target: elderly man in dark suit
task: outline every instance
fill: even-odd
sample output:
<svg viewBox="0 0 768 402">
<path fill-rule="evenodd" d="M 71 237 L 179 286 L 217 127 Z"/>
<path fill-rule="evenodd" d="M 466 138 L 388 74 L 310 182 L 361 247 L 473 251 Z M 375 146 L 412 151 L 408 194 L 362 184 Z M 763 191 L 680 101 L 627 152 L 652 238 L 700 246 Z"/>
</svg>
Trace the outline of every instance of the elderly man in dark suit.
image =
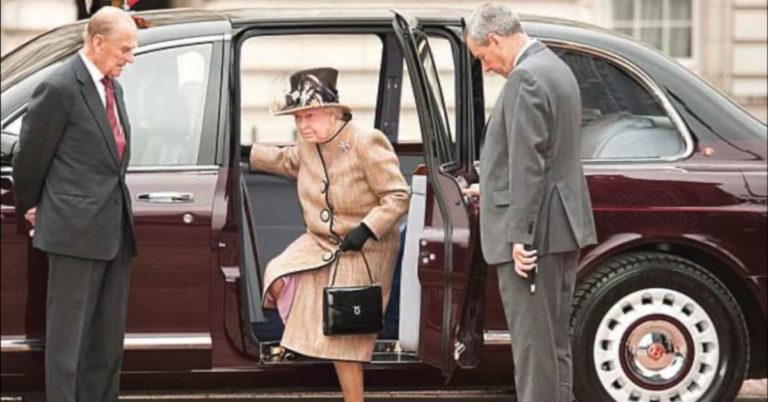
<svg viewBox="0 0 768 402">
<path fill-rule="evenodd" d="M 491 71 L 507 79 L 489 120 L 480 163 L 480 223 L 483 254 L 488 264 L 497 268 L 500 290 L 511 336 L 515 371 L 515 381 L 519 402 L 569 402 L 573 401 L 569 325 L 579 249 L 596 241 L 590 198 L 580 159 L 581 123 L 581 99 L 576 79 L 567 65 L 543 44 L 525 35 L 517 16 L 506 5 L 486 4 L 477 9 L 468 20 L 466 39 L 471 53 L 482 62 L 485 71 Z"/>
<path fill-rule="evenodd" d="M 13 168 L 17 208 L 34 227 L 33 246 L 47 253 L 49 262 L 45 367 L 47 400 L 54 402 L 87 401 L 118 401 L 131 261 L 136 252 L 130 194 L 125 182 L 125 175 L 130 157 L 130 126 L 123 99 L 122 89 L 116 79 L 126 65 L 133 62 L 133 52 L 137 45 L 137 29 L 131 17 L 119 9 L 107 6 L 95 14 L 85 28 L 83 50 L 51 73 L 32 93 L 20 134 L 20 146 Z"/>
</svg>

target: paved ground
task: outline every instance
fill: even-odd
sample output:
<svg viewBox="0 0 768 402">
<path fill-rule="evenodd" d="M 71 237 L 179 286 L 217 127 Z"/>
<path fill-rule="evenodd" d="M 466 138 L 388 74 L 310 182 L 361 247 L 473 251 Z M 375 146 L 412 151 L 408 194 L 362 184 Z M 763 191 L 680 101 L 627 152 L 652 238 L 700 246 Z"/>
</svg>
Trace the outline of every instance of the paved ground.
<svg viewBox="0 0 768 402">
<path fill-rule="evenodd" d="M 169 402 L 226 402 L 243 401 L 266 402 L 304 402 L 308 401 L 337 402 L 341 401 L 340 395 L 336 393 L 272 393 L 268 394 L 260 393 L 219 391 L 207 393 L 185 394 L 155 394 L 151 395 L 131 393 L 121 396 L 121 401 L 142 402 L 156 401 Z M 366 402 L 406 402 L 413 401 L 418 402 L 430 399 L 436 399 L 442 402 L 463 402 L 476 401 L 481 402 L 510 401 L 510 395 L 500 391 L 488 390 L 472 390 L 468 391 L 393 392 L 375 392 L 367 393 Z M 743 387 L 736 402 L 755 402 L 768 400 L 768 383 L 767 379 L 747 381 Z M 1 401 L 15 401 L 36 402 L 41 400 L 39 394 L 24 399 L 18 398 L 3 397 Z"/>
</svg>

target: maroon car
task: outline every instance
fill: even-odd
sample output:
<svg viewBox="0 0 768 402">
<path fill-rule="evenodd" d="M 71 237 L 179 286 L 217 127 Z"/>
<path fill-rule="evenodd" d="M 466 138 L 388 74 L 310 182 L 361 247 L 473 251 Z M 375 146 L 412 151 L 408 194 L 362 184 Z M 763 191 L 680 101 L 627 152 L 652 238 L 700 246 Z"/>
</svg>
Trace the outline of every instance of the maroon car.
<svg viewBox="0 0 768 402">
<path fill-rule="evenodd" d="M 486 268 L 479 249 L 476 205 L 462 195 L 461 188 L 478 180 L 474 164 L 482 144 L 487 94 L 500 89 L 468 54 L 462 38 L 462 12 L 427 10 L 408 12 L 417 18 L 406 18 L 384 10 L 247 9 L 222 11 L 182 10 L 144 13 L 135 63 L 121 77 L 134 134 L 128 180 L 133 197 L 139 253 L 133 264 L 123 381 L 125 388 L 316 387 L 336 385 L 331 366 L 279 347 L 283 327 L 275 312 L 260 308 L 262 276 L 266 263 L 304 230 L 294 182 L 243 168 L 250 143 L 291 143 L 290 120 L 269 117 L 266 111 L 275 78 L 288 66 L 327 64 L 340 69 L 340 91 L 361 122 L 377 127 L 390 139 L 413 191 L 409 215 L 401 224 L 403 244 L 395 273 L 393 295 L 366 382 L 371 386 L 442 387 L 448 374 L 451 386 L 512 386 L 510 347 L 494 270 Z M 523 17 L 525 29 L 559 54 L 578 78 L 583 102 L 583 160 L 591 192 L 599 243 L 583 251 L 571 325 L 577 394 L 580 401 L 724 401 L 735 396 L 743 379 L 766 376 L 766 219 L 766 127 L 676 62 L 652 49 L 614 32 L 561 20 Z M 57 65 L 81 48 L 81 22 L 49 31 L 2 58 L 2 210 L 1 311 L 3 396 L 42 388 L 47 262 L 44 254 L 32 248 L 27 228 L 15 212 L 10 168 L 22 117 L 32 89 Z"/>
</svg>

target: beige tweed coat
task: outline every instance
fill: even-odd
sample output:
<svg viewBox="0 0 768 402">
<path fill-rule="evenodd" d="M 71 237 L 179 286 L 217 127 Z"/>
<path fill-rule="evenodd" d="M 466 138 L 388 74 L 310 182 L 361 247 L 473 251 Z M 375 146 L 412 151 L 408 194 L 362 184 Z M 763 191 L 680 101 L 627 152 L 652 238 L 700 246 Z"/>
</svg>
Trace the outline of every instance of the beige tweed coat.
<svg viewBox="0 0 768 402">
<path fill-rule="evenodd" d="M 363 249 L 375 280 L 382 288 L 384 310 L 388 302 L 395 262 L 400 243 L 397 223 L 406 212 L 409 204 L 409 188 L 399 169 L 399 162 L 389 141 L 380 131 L 361 128 L 351 120 L 336 136 L 321 145 L 298 140 L 297 145 L 284 147 L 254 145 L 251 155 L 251 165 L 253 169 L 296 178 L 299 198 L 307 231 L 286 248 L 283 252 L 268 263 L 264 279 L 264 294 L 275 280 L 285 275 L 297 274 L 298 283 L 291 311 L 287 320 L 281 344 L 286 348 L 308 356 L 334 360 L 357 361 L 371 361 L 376 334 L 361 335 L 325 336 L 322 331 L 322 291 L 330 282 L 330 275 L 335 265 L 335 251 L 346 234 L 363 222 L 370 228 L 376 239 L 369 239 Z M 335 286 L 366 285 L 370 283 L 361 253 L 349 251 L 341 254 Z M 262 303 L 267 309 L 276 307 L 263 298 Z"/>
</svg>

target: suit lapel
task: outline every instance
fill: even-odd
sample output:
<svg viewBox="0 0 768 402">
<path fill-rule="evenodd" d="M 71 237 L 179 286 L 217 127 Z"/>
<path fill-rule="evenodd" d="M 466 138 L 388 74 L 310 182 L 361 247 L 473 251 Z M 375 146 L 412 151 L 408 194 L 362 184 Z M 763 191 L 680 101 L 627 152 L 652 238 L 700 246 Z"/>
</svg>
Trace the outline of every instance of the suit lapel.
<svg viewBox="0 0 768 402">
<path fill-rule="evenodd" d="M 74 68 L 76 77 L 81 85 L 81 93 L 87 106 L 98 126 L 106 143 L 109 152 L 115 163 L 119 165 L 117 156 L 116 145 L 113 134 L 108 121 L 105 108 L 101 100 L 94 83 L 80 55 L 74 55 Z"/>
</svg>

